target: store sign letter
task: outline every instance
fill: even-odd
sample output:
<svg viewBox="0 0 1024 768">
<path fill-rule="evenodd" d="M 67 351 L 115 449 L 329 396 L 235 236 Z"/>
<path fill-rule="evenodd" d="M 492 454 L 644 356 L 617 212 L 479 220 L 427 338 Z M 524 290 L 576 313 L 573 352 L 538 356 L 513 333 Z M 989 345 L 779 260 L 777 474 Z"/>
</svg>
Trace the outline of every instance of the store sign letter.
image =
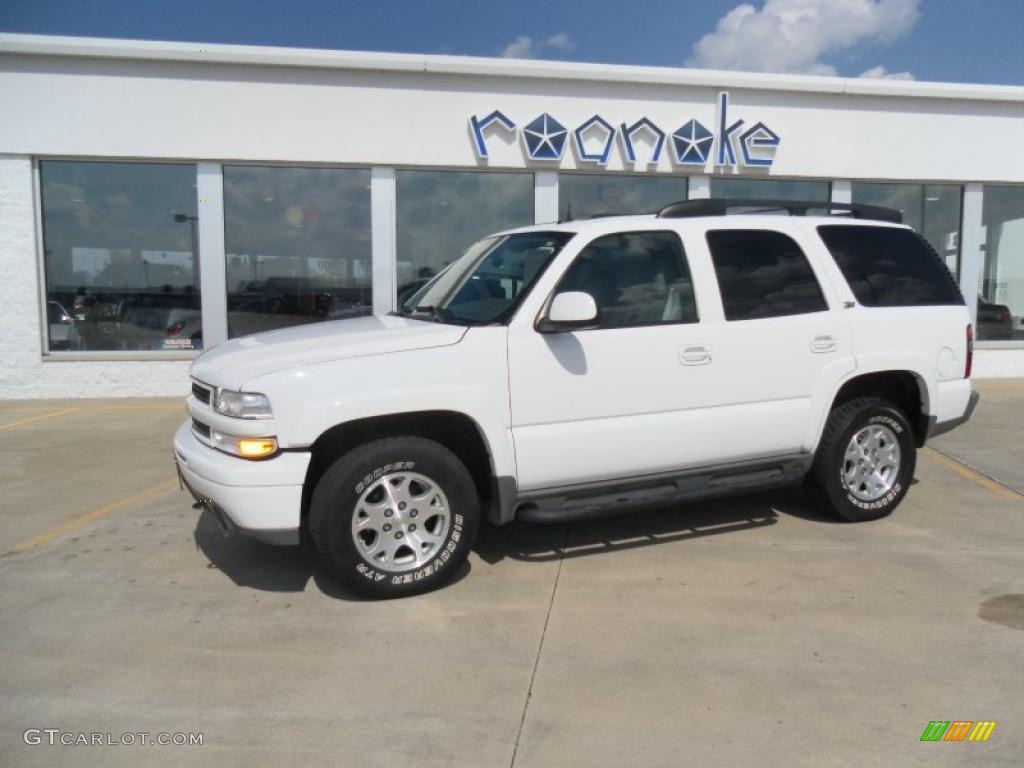
<svg viewBox="0 0 1024 768">
<path fill-rule="evenodd" d="M 662 153 L 667 150 L 673 164 L 677 166 L 704 167 L 710 161 L 719 168 L 743 167 L 760 168 L 772 167 L 781 138 L 761 120 L 750 125 L 743 119 L 729 120 L 729 93 L 724 91 L 718 94 L 713 132 L 697 119 L 690 118 L 669 134 L 644 115 L 630 123 L 621 121 L 616 124 L 595 114 L 574 129 L 567 128 L 552 115 L 545 112 L 533 117 L 521 126 L 497 109 L 481 117 L 475 115 L 470 118 L 471 137 L 477 157 L 482 160 L 489 160 L 488 137 L 500 133 L 509 139 L 518 136 L 527 160 L 555 164 L 560 162 L 567 148 L 572 147 L 579 163 L 606 166 L 616 142 L 620 147 L 625 164 L 631 166 L 640 163 L 653 167 L 659 163 Z"/>
</svg>

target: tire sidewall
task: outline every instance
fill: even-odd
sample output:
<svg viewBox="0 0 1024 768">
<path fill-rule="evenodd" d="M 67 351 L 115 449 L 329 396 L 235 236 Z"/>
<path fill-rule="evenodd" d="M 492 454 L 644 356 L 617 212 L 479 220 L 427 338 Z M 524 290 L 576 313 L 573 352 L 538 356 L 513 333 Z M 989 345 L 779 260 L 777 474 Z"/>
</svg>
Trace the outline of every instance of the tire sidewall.
<svg viewBox="0 0 1024 768">
<path fill-rule="evenodd" d="M 844 509 L 846 518 L 866 520 L 887 516 L 899 503 L 908 490 L 914 472 L 916 447 L 911 427 L 904 415 L 893 407 L 882 405 L 870 405 L 852 416 L 835 447 L 832 470 L 835 481 L 833 497 Z M 896 435 L 900 451 L 900 465 L 895 482 L 888 492 L 880 498 L 869 502 L 856 498 L 846 487 L 843 478 L 846 449 L 855 434 L 862 429 L 875 424 L 887 427 Z"/>
<path fill-rule="evenodd" d="M 414 438 L 396 438 L 378 442 L 345 457 L 327 471 L 314 493 L 313 504 L 319 506 L 318 513 L 327 515 L 327 549 L 333 564 L 343 579 L 361 591 L 382 595 L 401 596 L 430 590 L 450 579 L 465 560 L 475 538 L 479 517 L 479 501 L 473 481 L 461 463 L 442 446 Z M 424 475 L 438 484 L 448 500 L 451 519 L 446 537 L 437 554 L 424 565 L 414 570 L 396 573 L 383 570 L 366 560 L 359 550 L 352 534 L 352 518 L 357 503 L 365 488 L 385 474 L 408 471 Z"/>
</svg>

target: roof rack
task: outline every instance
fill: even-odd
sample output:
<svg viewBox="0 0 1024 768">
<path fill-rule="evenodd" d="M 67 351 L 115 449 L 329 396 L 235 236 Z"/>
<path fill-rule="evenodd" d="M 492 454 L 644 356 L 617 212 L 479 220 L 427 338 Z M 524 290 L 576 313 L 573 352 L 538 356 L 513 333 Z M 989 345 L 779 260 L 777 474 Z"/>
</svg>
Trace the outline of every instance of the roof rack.
<svg viewBox="0 0 1024 768">
<path fill-rule="evenodd" d="M 682 218 L 727 215 L 731 209 L 744 209 L 739 213 L 764 213 L 785 212 L 793 216 L 801 216 L 808 215 L 808 211 L 821 211 L 828 215 L 835 213 L 847 214 L 853 218 L 878 220 L 894 223 L 902 223 L 902 215 L 900 211 L 880 206 L 816 201 L 718 199 L 694 199 L 675 202 L 662 207 L 657 213 L 658 218 Z"/>
</svg>

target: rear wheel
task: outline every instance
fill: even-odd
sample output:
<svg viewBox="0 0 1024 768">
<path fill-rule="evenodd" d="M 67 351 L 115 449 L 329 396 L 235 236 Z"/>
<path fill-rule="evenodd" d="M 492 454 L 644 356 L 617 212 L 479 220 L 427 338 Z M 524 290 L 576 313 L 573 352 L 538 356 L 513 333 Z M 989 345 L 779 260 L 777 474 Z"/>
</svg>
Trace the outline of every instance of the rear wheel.
<svg viewBox="0 0 1024 768">
<path fill-rule="evenodd" d="M 916 461 L 916 450 L 912 430 L 906 415 L 891 402 L 879 397 L 860 397 L 842 404 L 834 409 L 829 417 L 811 469 L 804 482 L 808 495 L 816 505 L 839 519 L 855 522 L 877 519 L 890 514 L 903 499 L 913 477 Z"/>
<path fill-rule="evenodd" d="M 365 594 L 386 597 L 404 596 L 432 590 L 447 582 L 467 558 L 478 528 L 480 503 L 474 483 L 466 467 L 444 446 L 416 436 L 381 439 L 356 448 L 338 459 L 321 477 L 310 500 L 309 531 L 320 556 L 348 585 Z"/>
</svg>

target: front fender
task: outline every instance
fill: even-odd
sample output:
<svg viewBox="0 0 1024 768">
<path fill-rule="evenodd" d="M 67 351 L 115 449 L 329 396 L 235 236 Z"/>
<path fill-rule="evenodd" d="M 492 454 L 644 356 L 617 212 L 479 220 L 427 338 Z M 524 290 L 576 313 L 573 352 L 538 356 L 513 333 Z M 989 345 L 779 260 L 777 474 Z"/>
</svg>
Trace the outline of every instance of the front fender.
<svg viewBox="0 0 1024 768">
<path fill-rule="evenodd" d="M 511 440 L 507 364 L 507 327 L 471 328 L 462 341 L 455 345 L 390 353 L 302 366 L 257 377 L 245 383 L 245 389 L 265 393 L 270 398 L 282 448 L 309 448 L 319 436 L 333 427 L 359 419 L 424 411 L 452 411 L 466 415 L 476 423 L 491 453 L 495 475 L 516 477 L 514 452 Z"/>
</svg>

